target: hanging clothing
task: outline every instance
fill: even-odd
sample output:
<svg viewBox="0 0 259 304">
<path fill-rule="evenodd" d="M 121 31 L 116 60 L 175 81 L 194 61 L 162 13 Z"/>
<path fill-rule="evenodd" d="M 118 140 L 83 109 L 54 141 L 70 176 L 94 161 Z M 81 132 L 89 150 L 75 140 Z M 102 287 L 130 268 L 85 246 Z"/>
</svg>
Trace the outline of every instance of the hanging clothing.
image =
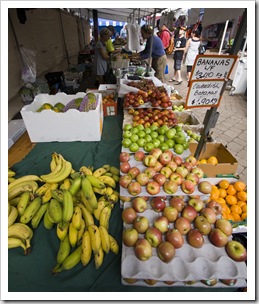
<svg viewBox="0 0 259 304">
<path fill-rule="evenodd" d="M 141 28 L 139 24 L 135 23 L 126 25 L 127 33 L 127 43 L 126 48 L 125 46 L 126 51 L 136 51 L 138 52 L 142 50 L 143 48 L 141 45 L 140 41 L 141 33 Z"/>
<path fill-rule="evenodd" d="M 196 40 L 192 38 L 190 38 L 190 42 L 189 47 L 187 51 L 185 62 L 185 65 L 188 66 L 192 66 L 194 63 L 196 57 L 199 53 L 200 39 Z"/>
</svg>

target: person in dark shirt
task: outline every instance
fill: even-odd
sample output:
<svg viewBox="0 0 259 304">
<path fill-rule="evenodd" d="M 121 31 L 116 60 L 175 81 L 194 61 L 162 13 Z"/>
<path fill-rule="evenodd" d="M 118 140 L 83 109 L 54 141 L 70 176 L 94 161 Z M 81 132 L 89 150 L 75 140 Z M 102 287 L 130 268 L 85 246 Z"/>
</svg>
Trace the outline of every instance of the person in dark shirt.
<svg viewBox="0 0 259 304">
<path fill-rule="evenodd" d="M 146 46 L 144 50 L 137 54 L 132 54 L 132 58 L 139 60 L 144 60 L 149 58 L 150 56 L 151 41 L 153 36 L 153 41 L 151 56 L 152 58 L 152 67 L 155 71 L 155 77 L 157 77 L 161 82 L 165 83 L 165 70 L 167 62 L 167 59 L 163 44 L 161 40 L 158 36 L 154 35 L 153 35 L 153 31 L 151 27 L 147 25 L 143 25 L 141 28 L 141 34 L 143 38 L 147 40 L 146 42 Z"/>
<path fill-rule="evenodd" d="M 179 35 L 175 39 L 174 58 L 173 56 L 174 62 L 174 70 L 175 70 L 174 74 L 173 79 L 169 80 L 170 82 L 175 81 L 177 85 L 178 84 L 181 84 L 182 82 L 181 70 L 183 58 L 183 56 L 186 44 L 186 40 L 185 35 L 186 27 L 181 26 L 179 30 Z"/>
</svg>

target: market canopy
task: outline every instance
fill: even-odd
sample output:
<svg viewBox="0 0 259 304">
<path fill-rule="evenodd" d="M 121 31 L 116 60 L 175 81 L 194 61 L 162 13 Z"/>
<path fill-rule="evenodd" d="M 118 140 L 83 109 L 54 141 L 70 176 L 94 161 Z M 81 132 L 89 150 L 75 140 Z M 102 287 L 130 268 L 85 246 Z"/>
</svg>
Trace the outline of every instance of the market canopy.
<svg viewBox="0 0 259 304">
<path fill-rule="evenodd" d="M 207 26 L 208 25 L 219 23 L 223 23 L 227 21 L 227 20 L 231 20 L 240 16 L 242 16 L 243 12 L 244 12 L 244 8 L 205 8 L 204 11 L 204 15 L 202 21 L 203 27 Z"/>
</svg>

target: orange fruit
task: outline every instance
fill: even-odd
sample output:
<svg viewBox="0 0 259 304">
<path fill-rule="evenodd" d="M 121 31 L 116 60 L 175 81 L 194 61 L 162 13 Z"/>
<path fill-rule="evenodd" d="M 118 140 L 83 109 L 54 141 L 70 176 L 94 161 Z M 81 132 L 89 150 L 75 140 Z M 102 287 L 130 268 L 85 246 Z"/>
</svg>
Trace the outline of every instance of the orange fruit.
<svg viewBox="0 0 259 304">
<path fill-rule="evenodd" d="M 242 208 L 245 204 L 246 206 L 246 202 L 242 201 L 237 201 L 237 205 L 241 207 Z"/>
<path fill-rule="evenodd" d="M 227 215 L 226 219 L 229 220 L 234 221 L 234 217 L 230 214 L 227 214 Z"/>
<path fill-rule="evenodd" d="M 232 205 L 230 208 L 231 212 L 234 213 L 238 214 L 238 215 L 242 214 L 242 208 L 236 204 L 237 205 Z"/>
<path fill-rule="evenodd" d="M 221 214 L 223 219 L 227 219 L 227 214 L 223 212 Z"/>
<path fill-rule="evenodd" d="M 198 161 L 198 164 L 206 164 L 207 162 L 207 160 L 206 159 L 202 159 Z"/>
<path fill-rule="evenodd" d="M 207 161 L 208 164 L 217 165 L 218 163 L 218 159 L 214 156 L 212 156 L 208 158 Z"/>
<path fill-rule="evenodd" d="M 242 201 L 247 201 L 247 192 L 243 191 L 238 191 L 237 194 L 237 198 Z"/>
<path fill-rule="evenodd" d="M 227 194 L 231 195 L 235 195 L 237 191 L 235 189 L 233 185 L 232 184 L 230 185 L 229 186 L 226 191 L 227 191 Z"/>
<path fill-rule="evenodd" d="M 223 189 L 227 189 L 229 186 L 230 185 L 228 181 L 223 179 L 223 181 L 222 179 L 219 183 L 219 187 Z"/>
<path fill-rule="evenodd" d="M 226 204 L 226 203 L 225 199 L 224 199 L 220 197 L 216 200 L 216 201 L 220 203 L 221 204 Z"/>
<path fill-rule="evenodd" d="M 238 214 L 234 212 L 233 211 L 230 215 L 232 216 L 235 222 L 237 222 L 241 221 L 241 216 Z"/>
<path fill-rule="evenodd" d="M 245 183 L 241 181 L 238 181 L 234 183 L 234 187 L 236 191 L 244 191 L 245 187 L 246 189 L 246 184 Z"/>
<path fill-rule="evenodd" d="M 247 211 L 247 205 L 244 205 L 242 208 L 243 213 L 246 213 Z"/>
<path fill-rule="evenodd" d="M 218 189 L 219 191 L 219 197 L 224 198 L 227 196 L 227 193 L 225 189 L 220 188 Z"/>
<path fill-rule="evenodd" d="M 235 196 L 231 195 L 227 195 L 225 199 L 228 204 L 231 205 L 235 205 L 237 202 L 237 198 Z"/>
<path fill-rule="evenodd" d="M 217 189 L 219 188 L 214 189 L 216 188 L 213 188 L 210 195 L 211 200 L 217 200 L 219 198 L 220 194 L 219 190 Z"/>
<path fill-rule="evenodd" d="M 247 213 L 245 212 L 241 214 L 241 220 L 244 221 L 247 217 Z"/>
<path fill-rule="evenodd" d="M 231 211 L 229 207 L 225 204 L 222 204 L 222 213 L 229 214 L 231 213 Z"/>
</svg>

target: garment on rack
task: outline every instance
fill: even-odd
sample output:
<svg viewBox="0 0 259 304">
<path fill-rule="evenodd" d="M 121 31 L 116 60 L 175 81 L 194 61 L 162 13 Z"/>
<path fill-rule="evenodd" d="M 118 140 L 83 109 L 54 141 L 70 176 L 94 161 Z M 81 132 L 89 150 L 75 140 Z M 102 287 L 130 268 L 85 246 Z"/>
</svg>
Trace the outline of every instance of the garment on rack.
<svg viewBox="0 0 259 304">
<path fill-rule="evenodd" d="M 141 35 L 141 28 L 139 24 L 135 23 L 130 23 L 132 24 L 127 24 L 126 27 L 128 35 L 127 36 L 127 43 L 126 48 L 125 46 L 126 51 L 136 51 L 138 52 L 142 50 L 143 48 L 141 45 L 140 41 Z"/>
</svg>

